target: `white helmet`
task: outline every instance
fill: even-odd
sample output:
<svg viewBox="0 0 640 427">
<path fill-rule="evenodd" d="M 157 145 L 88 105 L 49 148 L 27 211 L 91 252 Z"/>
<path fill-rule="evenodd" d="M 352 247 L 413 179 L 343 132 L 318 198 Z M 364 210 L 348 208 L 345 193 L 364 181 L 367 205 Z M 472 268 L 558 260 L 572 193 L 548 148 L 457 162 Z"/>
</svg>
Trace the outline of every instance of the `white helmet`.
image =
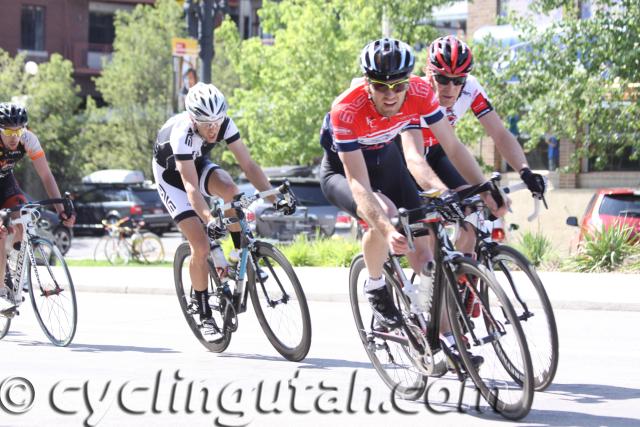
<svg viewBox="0 0 640 427">
<path fill-rule="evenodd" d="M 185 101 L 185 109 L 194 120 L 205 121 L 214 121 L 226 115 L 227 109 L 227 104 L 224 95 L 213 84 L 207 84 L 199 82 L 189 89 Z"/>
</svg>

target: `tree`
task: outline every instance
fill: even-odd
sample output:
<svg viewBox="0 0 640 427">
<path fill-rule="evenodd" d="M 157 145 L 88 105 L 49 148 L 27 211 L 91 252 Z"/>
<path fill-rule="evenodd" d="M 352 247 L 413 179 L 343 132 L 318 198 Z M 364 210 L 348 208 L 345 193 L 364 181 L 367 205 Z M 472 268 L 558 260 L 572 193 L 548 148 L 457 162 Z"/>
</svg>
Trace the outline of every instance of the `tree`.
<svg viewBox="0 0 640 427">
<path fill-rule="evenodd" d="M 254 38 L 242 42 L 240 48 L 232 55 L 234 68 L 240 79 L 240 85 L 231 98 L 230 108 L 244 138 L 256 159 L 263 165 L 293 163 L 310 164 L 322 154 L 318 141 L 319 127 L 334 98 L 347 88 L 352 78 L 361 75 L 357 62 L 359 53 L 366 43 L 381 36 L 381 23 L 384 10 L 388 11 L 393 36 L 412 44 L 435 38 L 434 30 L 425 25 L 430 16 L 431 6 L 445 2 L 412 0 L 394 1 L 339 0 L 319 2 L 311 0 L 285 0 L 280 2 L 265 1 L 260 12 L 261 23 L 265 32 L 274 35 L 273 45 L 266 45 Z"/>
<path fill-rule="evenodd" d="M 511 17 L 511 21 L 530 44 L 513 58 L 505 58 L 496 47 L 486 44 L 473 46 L 475 57 L 480 59 L 475 72 L 484 84 L 491 88 L 494 103 L 505 114 L 514 114 L 527 110 L 519 124 L 521 130 L 536 136 L 548 131 L 576 143 L 577 151 L 570 169 L 578 170 L 578 158 L 595 157 L 597 167 L 603 167 L 611 156 L 629 151 L 634 159 L 640 154 L 639 127 L 640 108 L 638 92 L 631 89 L 634 83 L 640 82 L 640 55 L 637 50 L 640 45 L 640 3 L 630 0 L 595 0 L 591 2 L 593 14 L 589 19 L 581 19 L 581 1 L 544 0 L 538 4 L 538 11 L 544 12 L 556 7 L 563 7 L 563 19 L 543 30 L 522 18 Z M 505 71 L 496 74 L 494 64 L 510 59 Z"/>
<path fill-rule="evenodd" d="M 96 79 L 96 86 L 109 106 L 98 109 L 93 101 L 87 103 L 87 118 L 81 138 L 87 146 L 88 158 L 84 165 L 85 173 L 100 168 L 131 168 L 149 171 L 153 145 L 159 128 L 171 113 L 172 87 L 172 72 L 171 38 L 183 34 L 182 10 L 174 0 L 158 0 L 154 6 L 138 5 L 132 12 L 117 12 L 114 24 L 116 31 L 112 61 L 105 65 L 101 76 Z"/>
</svg>

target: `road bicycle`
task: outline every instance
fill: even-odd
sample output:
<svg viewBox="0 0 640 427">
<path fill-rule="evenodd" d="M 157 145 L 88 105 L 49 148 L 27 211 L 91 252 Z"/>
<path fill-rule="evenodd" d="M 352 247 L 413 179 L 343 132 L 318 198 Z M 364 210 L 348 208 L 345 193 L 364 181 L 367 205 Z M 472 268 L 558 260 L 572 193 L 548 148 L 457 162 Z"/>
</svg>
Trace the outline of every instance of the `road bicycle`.
<svg viewBox="0 0 640 427">
<path fill-rule="evenodd" d="M 192 332 L 207 349 L 214 352 L 223 352 L 230 343 L 232 333 L 238 329 L 238 314 L 246 312 L 249 294 L 258 320 L 266 336 L 275 349 L 285 358 L 292 361 L 299 361 L 305 358 L 309 350 L 311 341 L 311 324 L 309 311 L 305 295 L 293 268 L 284 255 L 274 246 L 253 237 L 243 210 L 256 200 L 280 194 L 286 198 L 293 197 L 287 182 L 277 188 L 259 193 L 252 196 L 239 195 L 231 202 L 224 204 L 219 200 L 212 211 L 220 226 L 225 228 L 232 223 L 239 223 L 241 228 L 241 251 L 239 261 L 231 278 L 220 276 L 210 255 L 207 260 L 209 271 L 209 302 L 213 312 L 214 327 L 202 325 L 199 319 L 197 302 L 191 284 L 189 270 L 191 251 L 187 242 L 181 244 L 176 250 L 173 267 L 176 292 L 183 313 Z M 223 212 L 233 208 L 237 216 L 225 218 Z"/>
<path fill-rule="evenodd" d="M 164 248 L 160 237 L 149 231 L 141 231 L 145 221 L 138 221 L 133 223 L 133 227 L 123 225 L 131 220 L 129 217 L 125 217 L 115 222 L 110 222 L 106 220 L 102 220 L 102 224 L 107 232 L 98 242 L 94 250 L 94 260 L 98 261 L 102 252 L 110 264 L 117 265 L 128 264 L 131 260 L 143 263 L 155 263 L 164 260 Z"/>
<path fill-rule="evenodd" d="M 535 268 L 527 258 L 515 248 L 492 241 L 492 221 L 485 219 L 485 206 L 477 195 L 461 201 L 461 206 L 472 212 L 465 217 L 465 223 L 471 225 L 476 233 L 476 252 L 479 262 L 490 270 L 510 300 L 522 325 L 532 357 L 534 373 L 534 389 L 541 392 L 551 384 L 557 370 L 559 355 L 559 338 L 553 308 L 540 278 Z M 543 196 L 534 199 L 534 210 L 528 217 L 529 222 L 534 220 L 538 215 Z M 528 188 L 523 182 L 501 189 L 508 194 Z M 500 175 L 496 174 L 493 179 L 496 184 L 500 182 Z M 514 380 L 521 382 L 521 378 L 514 376 Z M 468 294 L 462 298 L 471 298 Z"/>
<path fill-rule="evenodd" d="M 361 341 L 376 371 L 396 395 L 408 399 L 418 399 L 424 394 L 429 376 L 438 377 L 452 371 L 465 388 L 470 377 L 476 389 L 494 410 L 506 418 L 516 420 L 526 416 L 530 409 L 533 398 L 533 372 L 531 359 L 525 337 L 514 309 L 501 287 L 487 268 L 455 251 L 445 228 L 446 223 L 456 218 L 464 218 L 456 194 L 445 199 L 435 198 L 428 201 L 423 208 L 411 210 L 400 209 L 397 222 L 398 228 L 404 232 L 413 251 L 413 238 L 428 233 L 435 237 L 433 291 L 428 312 L 416 312 L 404 290 L 413 286 L 400 265 L 400 256 L 390 253 L 384 268 L 386 283 L 402 319 L 400 327 L 390 331 L 376 323 L 363 291 L 363 283 L 368 274 L 362 255 L 356 256 L 351 263 L 349 281 L 349 293 L 353 315 Z M 466 311 L 461 290 L 472 292 L 478 299 L 482 317 L 474 320 Z M 453 351 L 440 337 L 441 325 L 445 328 L 449 324 L 455 343 Z M 473 187 L 464 194 L 472 195 L 493 188 L 493 182 Z M 420 212 L 421 219 L 416 222 L 409 222 L 411 212 Z M 509 365 L 503 363 L 504 359 L 498 349 L 508 355 Z M 515 381 L 510 371 L 517 371 L 520 381 Z M 420 273 L 420 280 L 430 280 L 424 271 Z M 474 363 L 480 356 L 484 362 L 479 366 Z"/>
<path fill-rule="evenodd" d="M 43 200 L 29 203 L 0 211 L 4 225 L 13 224 L 23 224 L 23 235 L 19 251 L 14 251 L 8 260 L 5 281 L 5 286 L 10 285 L 13 306 L 0 312 L 0 340 L 8 333 L 13 317 L 19 314 L 19 308 L 25 299 L 22 295 L 24 285 L 26 285 L 33 309 L 39 324 L 48 339 L 56 346 L 66 346 L 70 344 L 75 334 L 77 323 L 77 306 L 74 285 L 66 263 L 58 247 L 51 241 L 37 235 L 37 222 L 41 215 L 39 209 L 47 205 L 62 203 L 68 216 L 73 212 L 73 204 L 67 195 L 65 198 Z M 11 219 L 9 214 L 19 211 L 19 218 Z"/>
</svg>

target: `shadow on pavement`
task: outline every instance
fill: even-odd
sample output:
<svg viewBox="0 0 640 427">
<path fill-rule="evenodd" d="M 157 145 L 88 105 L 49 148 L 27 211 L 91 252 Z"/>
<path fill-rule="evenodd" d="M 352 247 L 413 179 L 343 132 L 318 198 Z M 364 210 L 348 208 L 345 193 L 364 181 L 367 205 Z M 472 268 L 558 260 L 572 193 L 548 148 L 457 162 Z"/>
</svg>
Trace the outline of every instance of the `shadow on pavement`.
<svg viewBox="0 0 640 427">
<path fill-rule="evenodd" d="M 223 357 L 247 359 L 280 362 L 295 363 L 299 364 L 298 368 L 303 369 L 318 369 L 343 368 L 373 369 L 373 368 L 370 362 L 361 362 L 338 359 L 316 358 L 307 358 L 299 362 L 290 362 L 280 356 L 274 356 L 255 354 L 233 353 L 221 353 L 218 357 Z"/>
<path fill-rule="evenodd" d="M 566 400 L 579 403 L 591 404 L 596 403 L 603 403 L 609 400 L 617 400 L 640 399 L 640 390 L 632 388 L 614 386 L 603 384 L 557 384 L 553 383 L 545 392 L 556 396 L 565 396 L 561 400 Z"/>
<path fill-rule="evenodd" d="M 144 347 L 120 345 L 105 345 L 95 344 L 71 343 L 67 348 L 75 352 L 93 352 L 97 353 L 106 352 L 131 352 L 148 353 L 163 354 L 180 353 L 180 351 L 168 348 L 156 347 Z M 22 346 L 31 346 L 35 347 L 44 346 L 54 346 L 48 341 L 31 341 L 27 342 L 13 341 Z"/>
<path fill-rule="evenodd" d="M 536 426 L 573 427 L 573 426 L 590 427 L 613 426 L 618 426 L 622 427 L 627 426 L 638 426 L 640 421 L 636 418 L 630 418 L 602 415 L 595 415 L 576 412 L 532 409 L 528 416 L 519 422 L 520 427 Z"/>
</svg>

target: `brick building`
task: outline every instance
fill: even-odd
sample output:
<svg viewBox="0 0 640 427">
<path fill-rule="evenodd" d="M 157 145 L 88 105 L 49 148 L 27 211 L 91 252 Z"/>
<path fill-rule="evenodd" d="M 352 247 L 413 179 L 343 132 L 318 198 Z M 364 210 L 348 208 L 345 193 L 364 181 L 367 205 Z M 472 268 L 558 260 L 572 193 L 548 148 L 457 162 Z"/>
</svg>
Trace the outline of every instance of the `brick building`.
<svg viewBox="0 0 640 427">
<path fill-rule="evenodd" d="M 115 12 L 119 10 L 130 10 L 139 4 L 153 4 L 154 0 L 0 0 L 0 8 L 3 12 L 0 16 L 0 47 L 11 54 L 26 53 L 26 61 L 47 62 L 52 53 L 58 53 L 73 63 L 75 81 L 81 88 L 81 94 L 85 96 L 89 95 L 100 98 L 91 79 L 101 73 L 103 58 L 109 59 L 112 53 L 112 44 L 115 36 L 114 19 Z M 257 13 L 262 4 L 262 0 L 227 0 L 227 12 L 236 23 L 243 38 L 261 35 Z"/>
</svg>

